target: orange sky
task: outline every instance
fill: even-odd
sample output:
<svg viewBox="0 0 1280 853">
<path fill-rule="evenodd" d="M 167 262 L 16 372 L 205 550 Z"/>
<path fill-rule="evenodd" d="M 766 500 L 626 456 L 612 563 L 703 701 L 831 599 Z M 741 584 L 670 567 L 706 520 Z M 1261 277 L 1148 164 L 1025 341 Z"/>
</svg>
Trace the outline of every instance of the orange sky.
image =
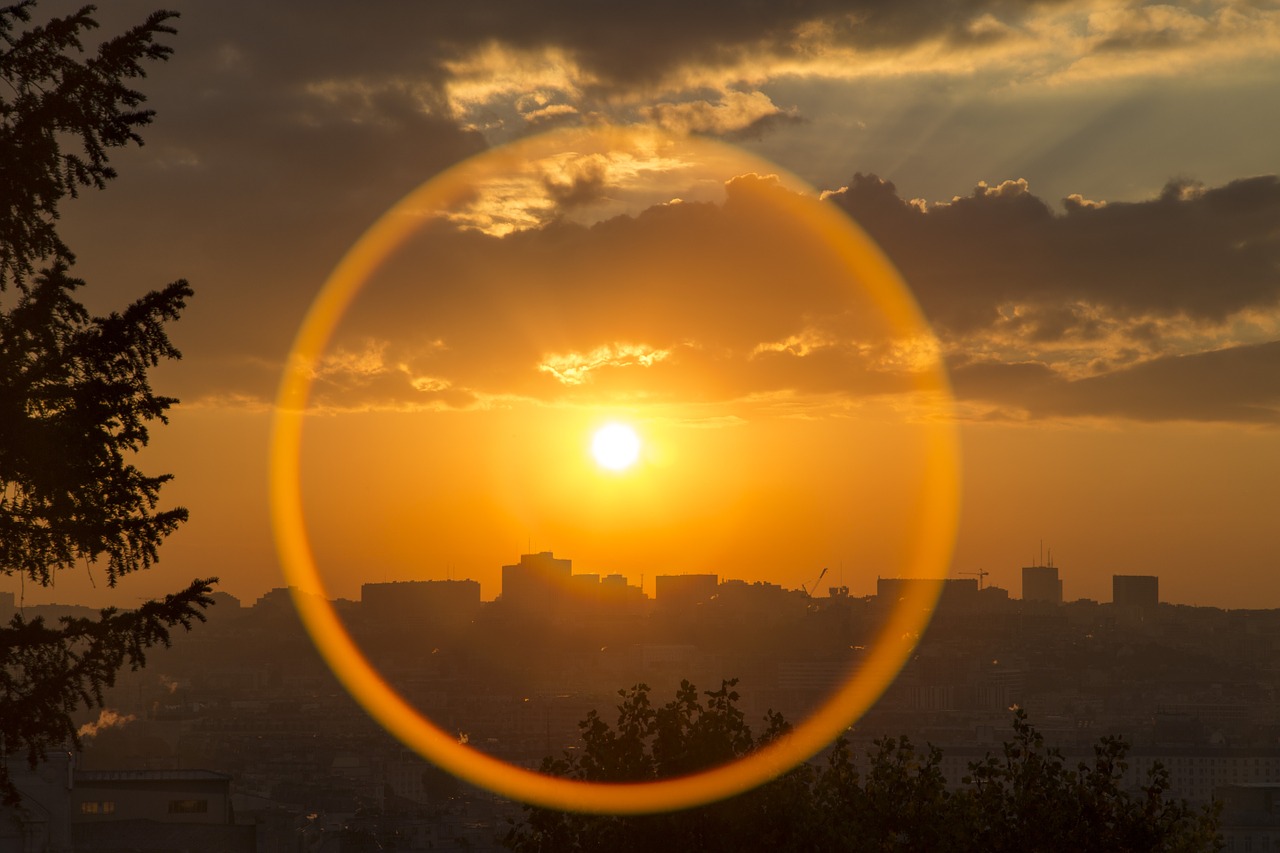
<svg viewBox="0 0 1280 853">
<path fill-rule="evenodd" d="M 505 551 L 536 546 L 577 559 L 582 570 L 643 575 L 700 571 L 800 585 L 834 558 L 887 575 L 946 572 L 946 564 L 921 566 L 918 545 L 941 536 L 944 562 L 954 524 L 955 458 L 952 413 L 939 347 L 894 269 L 844 215 L 793 179 L 759 174 L 768 165 L 727 147 L 645 131 L 551 133 L 448 173 L 400 203 L 348 255 L 361 268 L 335 274 L 317 306 L 353 282 L 340 319 L 317 307 L 309 327 L 324 323 L 325 346 L 295 353 L 312 391 L 303 436 L 301 492 L 316 555 L 331 591 L 416 570 L 422 553 L 469 573 L 479 553 L 491 562 L 477 572 L 488 584 Z M 642 439 L 643 457 L 624 473 L 603 469 L 588 454 L 594 432 L 610 421 L 628 423 Z"/>
<path fill-rule="evenodd" d="M 119 180 L 68 205 L 62 224 L 91 308 L 103 312 L 179 276 L 191 279 L 197 295 L 171 334 L 186 358 L 156 371 L 156 389 L 182 399 L 143 457 L 143 468 L 176 473 L 162 500 L 191 508 L 191 521 L 164 546 L 159 567 L 109 592 L 87 572 L 68 573 L 49 591 L 2 582 L 27 600 L 126 605 L 212 573 L 247 603 L 283 581 L 271 539 L 266 484 L 271 409 L 294 335 L 325 280 L 359 236 L 415 187 L 465 158 L 547 130 L 609 122 L 720 142 L 661 145 L 562 137 L 558 147 L 493 156 L 386 261 L 342 319 L 318 362 L 304 449 L 307 516 L 333 593 L 354 597 L 362 580 L 475 577 L 493 597 L 500 567 L 531 547 L 571 558 L 579 572 L 702 571 L 800 586 L 827 566 L 863 595 L 910 550 L 921 435 L 932 421 L 918 381 L 945 366 L 960 443 L 960 515 L 951 572 L 978 570 L 1019 595 L 1019 568 L 1050 547 L 1068 598 L 1109 599 L 1112 573 L 1159 574 L 1163 600 L 1231 607 L 1280 607 L 1280 561 L 1271 542 L 1280 492 L 1280 183 L 1275 176 L 1280 114 L 1263 108 L 1280 78 L 1280 14 L 1218 2 L 1105 10 L 1095 4 L 973 4 L 952 18 L 914 14 L 912 4 L 818 7 L 776 3 L 749 16 L 726 0 L 693 19 L 572 16 L 456 14 L 376 2 L 355 22 L 226 4 L 183 4 L 174 58 L 141 83 L 158 115 L 143 148 L 118 153 Z M 857 222 L 901 273 L 925 323 L 887 322 L 831 252 L 829 235 L 786 210 L 794 198 Z M 602 474 L 586 456 L 593 427 L 611 417 L 632 422 L 646 443 L 641 464 L 623 475 Z M 107 31 L 140 18 L 150 6 L 124 1 L 101 13 Z"/>
</svg>

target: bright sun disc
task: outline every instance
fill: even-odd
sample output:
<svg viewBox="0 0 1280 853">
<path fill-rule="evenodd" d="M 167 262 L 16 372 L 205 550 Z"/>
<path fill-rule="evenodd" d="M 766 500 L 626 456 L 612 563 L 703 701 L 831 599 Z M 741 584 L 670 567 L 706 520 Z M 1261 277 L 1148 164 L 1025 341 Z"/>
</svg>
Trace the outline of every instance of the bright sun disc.
<svg viewBox="0 0 1280 853">
<path fill-rule="evenodd" d="M 596 431 L 592 444 L 592 453 L 598 464 L 611 470 L 620 471 L 633 465 L 638 459 L 641 441 L 633 429 L 623 424 L 609 424 Z"/>
</svg>

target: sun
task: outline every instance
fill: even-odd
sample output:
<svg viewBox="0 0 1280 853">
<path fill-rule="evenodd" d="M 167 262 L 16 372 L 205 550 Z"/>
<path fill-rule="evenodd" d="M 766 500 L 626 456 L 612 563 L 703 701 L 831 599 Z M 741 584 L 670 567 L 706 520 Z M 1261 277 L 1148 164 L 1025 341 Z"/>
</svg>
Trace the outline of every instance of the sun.
<svg viewBox="0 0 1280 853">
<path fill-rule="evenodd" d="M 592 454 L 598 464 L 603 467 L 615 471 L 622 471 L 632 466 L 639 458 L 640 440 L 635 431 L 628 425 L 617 423 L 610 423 L 600 428 L 594 435 L 591 448 Z"/>
</svg>

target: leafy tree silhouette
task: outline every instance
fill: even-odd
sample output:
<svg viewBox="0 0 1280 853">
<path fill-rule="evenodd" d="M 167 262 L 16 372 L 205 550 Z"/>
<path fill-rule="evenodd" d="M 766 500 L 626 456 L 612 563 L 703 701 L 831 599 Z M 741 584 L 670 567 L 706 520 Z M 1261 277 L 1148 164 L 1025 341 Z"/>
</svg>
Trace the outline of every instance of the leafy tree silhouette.
<svg viewBox="0 0 1280 853">
<path fill-rule="evenodd" d="M 646 683 L 620 692 L 616 727 L 611 727 L 593 711 L 579 725 L 583 742 L 581 750 L 558 759 L 546 758 L 541 769 L 545 773 L 596 782 L 647 781 L 695 772 L 736 759 L 786 733 L 790 728 L 780 715 L 770 714 L 763 732 L 755 737 L 737 705 L 736 680 L 724 681 L 718 690 L 704 692 L 705 704 L 692 684 L 684 680 L 672 701 L 659 708 L 652 707 Z M 738 851 L 752 849 L 787 850 L 797 840 L 787 818 L 803 801 L 811 780 L 811 770 L 806 765 L 759 788 L 726 801 L 673 814 L 630 816 L 585 815 L 528 807 L 524 825 L 512 827 L 504 840 L 509 848 L 524 851 L 648 851 L 659 850 Z"/>
<path fill-rule="evenodd" d="M 972 764 L 962 787 L 950 789 L 941 770 L 942 752 L 931 746 L 921 754 L 906 737 L 876 740 L 860 773 L 847 740 L 837 739 L 822 762 L 803 765 L 753 791 L 725 801 L 672 814 L 636 816 L 582 815 L 526 806 L 524 822 L 512 825 L 503 842 L 519 852 L 692 850 L 849 851 L 853 853 L 972 853 L 991 851 L 1035 851 L 1039 853 L 1188 853 L 1221 849 L 1216 810 L 1195 811 L 1183 801 L 1167 798 L 1168 774 L 1156 766 L 1138 793 L 1123 787 L 1127 744 L 1115 737 L 1103 738 L 1095 749 L 1095 763 L 1069 769 L 1059 751 L 1047 747 L 1022 710 L 1014 712 L 1013 737 L 1000 754 Z M 542 772 L 594 782 L 642 781 L 692 772 L 737 758 L 790 730 L 782 716 L 770 713 L 763 735 L 754 738 L 736 704 L 735 681 L 726 681 L 702 703 L 694 686 L 683 682 L 673 702 L 654 710 L 644 683 L 622 692 L 616 727 L 610 727 L 593 711 L 581 724 L 583 748 L 561 758 L 544 760 Z"/>
<path fill-rule="evenodd" d="M 1094 746 L 1094 761 L 1068 768 L 1060 751 L 1045 745 L 1043 736 L 1028 721 L 1026 712 L 1018 707 L 1013 718 L 1014 740 L 1005 743 L 1001 754 L 970 765 L 964 819 L 977 848 L 992 851 L 1059 850 L 1183 853 L 1221 849 L 1216 805 L 1198 813 L 1184 801 L 1168 798 L 1168 772 L 1158 764 L 1151 768 L 1141 789 L 1134 793 L 1123 786 L 1129 744 L 1116 736 L 1105 736 Z"/>
<path fill-rule="evenodd" d="M 164 423 L 173 399 L 153 394 L 147 375 L 162 360 L 181 356 L 166 337 L 165 324 L 177 319 L 192 291 L 186 281 L 178 280 L 105 317 L 91 316 L 75 295 L 85 283 L 69 274 L 76 258 L 57 232 L 60 204 L 84 188 L 102 189 L 115 174 L 107 159 L 109 149 L 143 141 L 136 131 L 151 121 L 153 112 L 139 109 L 145 98 L 126 83 L 144 75 L 143 62 L 166 59 L 172 50 L 156 40 L 171 33 L 173 13 L 155 12 L 141 24 L 103 43 L 86 57 L 82 36 L 96 27 L 91 6 L 30 28 L 34 0 L 0 8 L 0 221 L 0 553 L 0 572 L 49 586 L 58 571 L 104 561 L 107 584 L 156 562 L 159 543 L 188 517 L 185 508 L 157 510 L 160 489 L 170 476 L 145 476 L 129 460 L 147 441 L 150 422 Z M 186 589 L 130 611 L 105 608 L 98 619 L 65 619 L 56 627 L 18 615 L 0 631 L 0 759 L 23 751 L 33 766 L 50 746 L 78 742 L 71 716 L 81 704 L 99 706 L 122 666 L 144 666 L 146 649 L 170 642 L 170 628 L 203 619 L 215 578 L 194 580 Z M 0 760 L 0 789 L 9 803 L 18 799 L 5 760 Z"/>
</svg>

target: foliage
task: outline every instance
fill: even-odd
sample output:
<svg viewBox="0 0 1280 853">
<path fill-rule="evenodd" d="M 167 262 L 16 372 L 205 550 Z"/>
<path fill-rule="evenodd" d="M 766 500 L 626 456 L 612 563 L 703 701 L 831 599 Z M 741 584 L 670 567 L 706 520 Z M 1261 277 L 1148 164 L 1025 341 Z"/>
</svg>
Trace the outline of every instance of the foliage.
<svg viewBox="0 0 1280 853">
<path fill-rule="evenodd" d="M 29 28 L 34 0 L 0 8 L 0 199 L 0 373 L 0 572 L 49 586 L 58 571 L 104 560 L 107 584 L 156 562 L 159 544 L 188 517 L 185 508 L 157 510 L 160 489 L 170 476 L 145 476 L 129 460 L 148 440 L 150 422 L 164 423 L 173 399 L 153 394 L 147 374 L 163 360 L 181 356 L 166 335 L 165 324 L 177 319 L 192 291 L 186 281 L 176 281 L 107 316 L 91 316 L 75 295 L 85 283 L 69 274 L 76 258 L 57 232 L 61 203 L 84 187 L 102 189 L 115 173 L 108 160 L 109 149 L 142 141 L 137 132 L 153 115 L 139 108 L 145 98 L 126 83 L 144 75 L 143 62 L 166 59 L 172 50 L 156 39 L 175 32 L 168 24 L 174 13 L 157 12 L 124 34 L 104 40 L 93 55 L 85 56 L 84 34 L 96 27 L 92 6 Z M 169 627 L 190 627 L 210 602 L 210 578 L 130 613 L 104 609 L 98 621 L 71 619 L 54 628 L 16 616 L 0 633 L 0 758 L 25 749 L 33 763 L 46 748 L 76 738 L 70 717 L 79 704 L 100 704 L 120 667 L 144 665 L 144 649 L 169 642 Z M 0 761 L 0 789 L 10 801 L 16 797 L 4 764 Z"/>
<path fill-rule="evenodd" d="M 1002 756 L 990 756 L 970 767 L 967 821 L 974 839 L 982 849 L 996 851 L 1051 850 L 1093 850 L 1126 853 L 1144 851 L 1176 853 L 1217 849 L 1217 813 L 1212 810 L 1199 814 L 1181 800 L 1166 799 L 1169 774 L 1159 765 L 1152 766 L 1145 784 L 1137 794 L 1123 787 L 1128 746 L 1122 739 L 1107 735 L 1094 748 L 1094 762 L 1068 769 L 1059 749 L 1046 747 L 1042 735 L 1031 726 L 1023 709 L 1016 709 L 1013 722 L 1014 740 L 1004 744 Z"/>
<path fill-rule="evenodd" d="M 0 8 L 0 77 L 11 96 L 0 99 L 0 195 L 7 203 L 0 211 L 0 290 L 14 282 L 20 286 L 41 261 L 48 258 L 74 259 L 54 228 L 62 199 L 76 196 L 80 187 L 102 188 L 116 173 L 107 161 L 107 149 L 141 141 L 136 129 L 152 121 L 152 112 L 137 109 L 145 97 L 124 82 L 145 76 L 143 60 L 166 60 L 173 50 L 155 41 L 158 36 L 176 32 L 165 23 L 176 14 L 156 11 L 142 24 L 101 44 L 95 57 L 82 58 L 84 33 L 97 27 L 92 6 L 17 33 L 15 23 L 29 24 L 34 0 Z M 61 143 L 68 138 L 78 141 L 79 150 L 64 151 Z"/>
<path fill-rule="evenodd" d="M 1099 741 L 1093 764 L 1068 769 L 1059 751 L 1048 747 L 1020 709 L 1013 718 L 1014 736 L 999 755 L 974 763 L 961 787 L 949 787 L 941 769 L 941 752 L 932 746 L 920 753 L 906 737 L 875 740 L 861 773 L 847 740 L 834 742 L 823 762 L 804 765 L 740 797 L 678 813 L 643 816 L 590 816 L 526 806 L 525 822 L 511 827 L 504 841 L 510 849 L 521 851 L 773 850 L 920 853 L 939 851 L 1073 851 L 1162 851 L 1180 853 L 1220 849 L 1216 811 L 1196 812 L 1183 801 L 1167 799 L 1168 775 L 1156 766 L 1139 793 L 1123 788 L 1127 744 L 1112 736 Z M 581 724 L 582 750 L 543 762 L 543 772 L 591 781 L 637 781 L 687 773 L 736 758 L 789 730 L 786 721 L 771 712 L 764 734 L 755 739 L 735 704 L 734 682 L 725 682 L 700 703 L 696 689 L 684 681 L 672 702 L 653 710 L 646 684 L 621 692 L 617 726 L 610 728 L 593 711 Z"/>
<path fill-rule="evenodd" d="M 40 617 L 27 621 L 17 615 L 0 632 L 0 730 L 6 755 L 24 749 L 32 766 L 41 759 L 44 748 L 65 742 L 80 747 L 73 715 L 80 705 L 102 706 L 105 690 L 113 685 L 117 673 L 126 665 L 135 670 L 146 664 L 146 650 L 156 645 L 170 646 L 170 628 L 179 625 L 190 630 L 194 620 L 205 618 L 200 610 L 212 603 L 210 581 L 197 580 L 184 590 L 130 611 L 102 610 L 99 619 L 64 618 L 58 627 L 48 627 Z M 7 803 L 18 801 L 5 766 L 0 763 L 0 788 Z"/>
<path fill-rule="evenodd" d="M 684 680 L 673 700 L 660 708 L 652 707 L 645 683 L 620 692 L 616 727 L 609 727 L 594 710 L 579 724 L 584 748 L 563 758 L 543 760 L 544 773 L 591 781 L 645 781 L 690 773 L 733 760 L 785 733 L 789 728 L 779 715 L 771 715 L 761 736 L 754 737 L 737 704 L 736 680 L 723 682 L 719 690 L 706 692 L 703 704 L 695 687 Z M 527 851 L 609 850 L 621 853 L 660 850 L 739 851 L 745 849 L 787 849 L 792 831 L 785 818 L 798 791 L 807 790 L 809 769 L 803 768 L 732 800 L 674 814 L 638 816 L 592 816 L 529 807 L 525 826 L 513 827 L 505 840 L 511 849 Z"/>
<path fill-rule="evenodd" d="M 146 372 L 163 358 L 178 356 L 163 330 L 164 321 L 175 319 L 191 289 L 182 281 L 131 304 L 123 313 L 91 319 L 71 293 L 81 282 L 69 278 L 63 262 L 37 274 L 9 310 L 0 312 L 0 483 L 0 570 L 48 585 L 54 572 L 105 556 L 107 584 L 114 586 L 121 575 L 154 564 L 160 542 L 188 516 L 184 508 L 155 511 L 161 486 L 170 476 L 146 476 L 130 463 L 128 454 L 147 443 L 147 421 L 160 419 L 174 400 L 152 394 Z"/>
</svg>

